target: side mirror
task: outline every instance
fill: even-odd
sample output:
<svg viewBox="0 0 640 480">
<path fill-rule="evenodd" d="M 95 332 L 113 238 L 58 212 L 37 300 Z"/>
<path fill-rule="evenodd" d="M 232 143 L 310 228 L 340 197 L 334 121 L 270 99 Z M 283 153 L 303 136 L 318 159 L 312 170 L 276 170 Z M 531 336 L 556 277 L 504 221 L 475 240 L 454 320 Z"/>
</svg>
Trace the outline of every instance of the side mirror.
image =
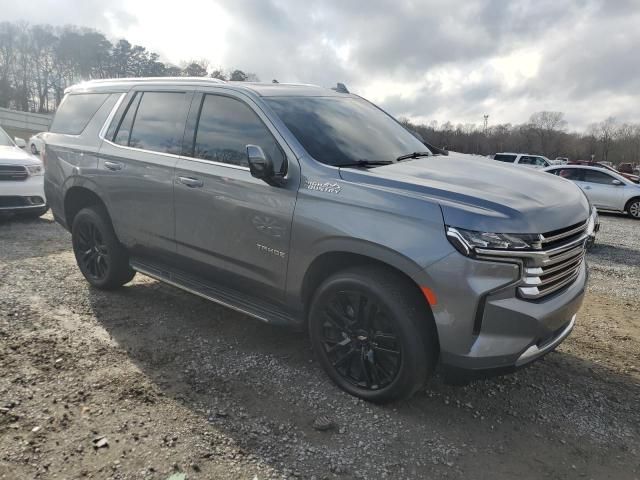
<svg viewBox="0 0 640 480">
<path fill-rule="evenodd" d="M 272 160 L 268 157 L 260 146 L 248 144 L 246 148 L 250 172 L 253 177 L 260 179 L 273 186 L 277 186 L 282 184 L 282 176 L 275 173 Z"/>
<path fill-rule="evenodd" d="M 23 138 L 17 137 L 15 137 L 14 140 L 15 144 L 20 148 L 26 148 L 26 142 Z"/>
<path fill-rule="evenodd" d="M 616 186 L 618 186 L 625 185 L 620 180 L 614 179 L 613 179 L 611 183 Z"/>
</svg>

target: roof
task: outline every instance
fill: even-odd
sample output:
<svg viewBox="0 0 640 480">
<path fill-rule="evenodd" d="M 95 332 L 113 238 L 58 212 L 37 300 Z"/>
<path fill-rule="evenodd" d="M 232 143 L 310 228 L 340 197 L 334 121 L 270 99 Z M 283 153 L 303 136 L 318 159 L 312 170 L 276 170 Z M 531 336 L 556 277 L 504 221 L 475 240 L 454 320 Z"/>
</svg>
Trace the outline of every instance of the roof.
<svg viewBox="0 0 640 480">
<path fill-rule="evenodd" d="M 124 78 L 91 80 L 74 85 L 66 89 L 65 93 L 75 92 L 108 91 L 125 91 L 135 86 L 142 85 L 152 85 L 157 86 L 168 85 L 177 86 L 181 85 L 197 87 L 209 87 L 214 86 L 243 91 L 250 91 L 260 96 L 343 96 L 348 94 L 340 93 L 330 89 L 308 84 L 247 82 L 225 81 L 207 77 L 145 77 L 141 78 Z"/>
</svg>

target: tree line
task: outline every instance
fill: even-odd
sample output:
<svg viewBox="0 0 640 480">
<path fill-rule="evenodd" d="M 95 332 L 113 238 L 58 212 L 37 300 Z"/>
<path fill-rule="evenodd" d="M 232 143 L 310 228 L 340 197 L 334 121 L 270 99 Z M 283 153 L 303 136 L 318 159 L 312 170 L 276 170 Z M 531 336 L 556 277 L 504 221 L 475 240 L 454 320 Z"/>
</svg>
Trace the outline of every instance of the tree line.
<svg viewBox="0 0 640 480">
<path fill-rule="evenodd" d="M 18 110 L 45 113 L 55 111 L 61 100 L 67 87 L 84 80 L 107 78 L 179 76 L 209 76 L 225 80 L 246 81 L 257 81 L 256 75 L 237 69 L 226 70 L 217 68 L 209 72 L 209 63 L 203 60 L 190 60 L 178 66 L 160 61 L 159 55 L 140 45 L 133 45 L 124 38 L 113 43 L 103 34 L 95 30 L 74 26 L 31 25 L 25 22 L 0 22 L 0 107 L 11 108 Z"/>
<path fill-rule="evenodd" d="M 609 117 L 599 122 L 593 123 L 583 132 L 567 132 L 567 123 L 562 112 L 542 111 L 532 114 L 526 123 L 515 125 L 511 124 L 485 125 L 467 123 L 454 125 L 450 122 L 439 124 L 435 121 L 428 124 L 417 124 L 405 119 L 400 120 L 406 127 L 418 133 L 430 143 L 439 147 L 458 152 L 485 155 L 501 152 L 529 153 L 543 155 L 551 159 L 563 157 L 573 160 L 584 160 L 607 161 L 617 164 L 626 162 L 640 163 L 640 123 L 620 123 L 613 117 Z"/>
</svg>

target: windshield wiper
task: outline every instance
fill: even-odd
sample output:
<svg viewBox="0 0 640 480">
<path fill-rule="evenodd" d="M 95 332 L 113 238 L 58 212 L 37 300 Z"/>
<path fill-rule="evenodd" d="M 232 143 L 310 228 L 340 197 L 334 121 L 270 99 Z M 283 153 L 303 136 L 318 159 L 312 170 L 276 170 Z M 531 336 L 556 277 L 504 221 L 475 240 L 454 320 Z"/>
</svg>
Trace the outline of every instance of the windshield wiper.
<svg viewBox="0 0 640 480">
<path fill-rule="evenodd" d="M 400 161 L 408 159 L 413 159 L 421 157 L 430 156 L 432 156 L 432 153 L 424 151 L 425 152 L 413 152 L 405 155 L 399 156 L 396 160 L 396 161 Z"/>
<path fill-rule="evenodd" d="M 342 164 L 336 165 L 339 167 L 362 167 L 377 166 L 391 164 L 395 162 L 384 160 L 370 160 L 362 159 L 353 162 Z"/>
</svg>

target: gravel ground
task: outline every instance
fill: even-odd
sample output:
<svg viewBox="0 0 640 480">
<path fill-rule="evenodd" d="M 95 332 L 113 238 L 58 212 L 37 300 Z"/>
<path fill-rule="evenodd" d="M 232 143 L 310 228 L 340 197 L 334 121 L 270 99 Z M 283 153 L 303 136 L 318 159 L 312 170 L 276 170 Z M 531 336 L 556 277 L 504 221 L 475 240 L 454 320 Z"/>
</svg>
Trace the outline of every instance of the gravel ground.
<svg viewBox="0 0 640 480">
<path fill-rule="evenodd" d="M 89 288 L 76 267 L 70 248 L 70 236 L 48 216 L 36 221 L 0 220 L 0 479 L 46 478 L 151 479 L 183 478 L 194 479 L 341 478 L 466 478 L 489 479 L 536 478 L 640 479 L 640 311 L 636 291 L 640 278 L 640 223 L 618 216 L 603 216 L 599 241 L 588 257 L 591 268 L 590 288 L 575 331 L 560 348 L 529 368 L 510 376 L 476 382 L 466 387 L 447 386 L 437 377 L 410 401 L 379 407 L 356 400 L 332 386 L 314 359 L 306 336 L 270 326 L 139 275 L 121 291 L 106 293 Z M 313 428 L 320 416 L 329 421 L 326 432 Z"/>
</svg>

